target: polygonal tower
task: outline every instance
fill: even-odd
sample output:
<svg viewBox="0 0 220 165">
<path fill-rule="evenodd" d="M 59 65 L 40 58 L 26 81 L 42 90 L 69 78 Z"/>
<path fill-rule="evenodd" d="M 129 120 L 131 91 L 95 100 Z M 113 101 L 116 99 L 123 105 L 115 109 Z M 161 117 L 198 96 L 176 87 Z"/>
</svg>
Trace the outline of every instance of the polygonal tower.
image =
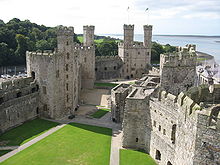
<svg viewBox="0 0 220 165">
<path fill-rule="evenodd" d="M 124 46 L 128 46 L 131 45 L 134 39 L 134 25 L 126 25 L 125 23 L 124 28 Z"/>
</svg>

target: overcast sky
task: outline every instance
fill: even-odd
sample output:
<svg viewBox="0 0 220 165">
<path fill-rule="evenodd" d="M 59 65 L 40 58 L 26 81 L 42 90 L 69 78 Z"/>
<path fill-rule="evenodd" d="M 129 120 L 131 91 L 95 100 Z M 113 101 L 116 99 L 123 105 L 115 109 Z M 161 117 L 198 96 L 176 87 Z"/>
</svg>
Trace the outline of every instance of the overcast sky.
<svg viewBox="0 0 220 165">
<path fill-rule="evenodd" d="M 213 35 L 220 35 L 220 0 L 0 0 L 0 19 L 6 22 L 15 17 L 23 20 L 27 19 L 38 24 L 43 24 L 47 26 L 65 25 L 66 26 L 75 26 L 75 33 L 82 33 L 82 26 L 91 24 L 96 26 L 95 32 L 96 34 L 123 33 L 123 24 L 126 23 L 135 24 L 135 33 L 143 33 L 143 24 L 153 24 L 153 34 L 190 34 Z M 150 10 L 146 11 L 147 7 Z M 129 10 L 127 10 L 129 5 Z"/>
</svg>

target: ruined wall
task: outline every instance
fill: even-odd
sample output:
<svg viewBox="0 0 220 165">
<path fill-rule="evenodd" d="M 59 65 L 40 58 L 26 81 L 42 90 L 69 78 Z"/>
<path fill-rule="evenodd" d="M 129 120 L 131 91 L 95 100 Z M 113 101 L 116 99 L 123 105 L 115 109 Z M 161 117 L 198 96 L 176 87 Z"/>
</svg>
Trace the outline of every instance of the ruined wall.
<svg viewBox="0 0 220 165">
<path fill-rule="evenodd" d="M 0 83 L 0 134 L 11 128 L 21 124 L 26 121 L 34 118 L 38 116 L 39 94 L 39 87 L 36 83 L 31 77 L 27 77 L 29 78 L 21 78 L 5 81 Z"/>
<path fill-rule="evenodd" d="M 123 63 L 119 56 L 97 56 L 95 59 L 95 72 L 96 80 L 106 79 L 110 79 L 119 78 L 121 77 L 120 73 Z"/>
</svg>

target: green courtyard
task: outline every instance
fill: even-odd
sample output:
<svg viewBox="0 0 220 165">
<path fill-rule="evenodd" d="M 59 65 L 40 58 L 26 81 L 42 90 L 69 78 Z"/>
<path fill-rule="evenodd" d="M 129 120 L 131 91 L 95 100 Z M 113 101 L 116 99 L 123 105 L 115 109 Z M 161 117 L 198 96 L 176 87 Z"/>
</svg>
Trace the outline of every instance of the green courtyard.
<svg viewBox="0 0 220 165">
<path fill-rule="evenodd" d="M 120 165 L 157 165 L 156 163 L 150 156 L 143 152 L 139 151 L 129 150 L 125 149 L 121 149 L 120 152 Z"/>
<path fill-rule="evenodd" d="M 80 124 L 72 123 L 74 124 L 69 124 L 65 126 L 59 130 L 45 138 L 13 156 L 2 163 L 4 165 L 10 165 L 14 164 L 19 165 L 41 165 L 45 164 L 45 165 L 49 164 L 58 165 L 62 164 L 69 165 L 67 164 L 82 165 L 108 165 L 110 160 L 110 155 L 111 139 L 112 131 L 111 129 L 99 127 Z"/>
</svg>

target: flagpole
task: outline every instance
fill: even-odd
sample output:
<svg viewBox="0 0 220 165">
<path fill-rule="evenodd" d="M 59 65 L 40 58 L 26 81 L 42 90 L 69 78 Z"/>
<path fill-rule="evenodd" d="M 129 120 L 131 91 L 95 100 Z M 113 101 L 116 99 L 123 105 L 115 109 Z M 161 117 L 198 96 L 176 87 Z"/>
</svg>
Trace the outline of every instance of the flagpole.
<svg viewBox="0 0 220 165">
<path fill-rule="evenodd" d="M 129 9 L 130 9 L 128 5 L 127 12 L 127 17 L 128 21 L 127 19 L 129 25 Z"/>
<path fill-rule="evenodd" d="M 150 26 L 149 15 L 149 8 L 146 8 L 145 12 L 147 12 L 147 24 L 149 24 Z"/>
</svg>

